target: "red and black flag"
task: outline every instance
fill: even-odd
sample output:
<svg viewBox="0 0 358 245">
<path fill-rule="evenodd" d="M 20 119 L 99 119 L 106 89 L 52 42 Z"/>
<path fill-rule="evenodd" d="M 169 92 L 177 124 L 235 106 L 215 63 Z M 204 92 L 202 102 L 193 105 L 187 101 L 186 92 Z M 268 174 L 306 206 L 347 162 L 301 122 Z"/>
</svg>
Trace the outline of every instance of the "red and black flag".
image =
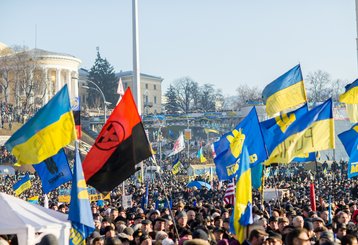
<svg viewBox="0 0 358 245">
<path fill-rule="evenodd" d="M 145 133 L 144 128 L 131 92 L 128 88 L 119 104 L 114 109 L 98 136 L 94 144 L 89 152 L 83 162 L 83 168 L 84 174 L 87 184 L 91 185 L 101 192 L 108 192 L 135 173 L 135 165 L 151 156 L 150 145 Z"/>
<path fill-rule="evenodd" d="M 81 125 L 80 118 L 80 97 L 75 97 L 75 98 L 72 104 L 72 111 L 74 116 L 76 132 L 77 136 L 77 139 L 80 139 L 82 135 Z"/>
</svg>

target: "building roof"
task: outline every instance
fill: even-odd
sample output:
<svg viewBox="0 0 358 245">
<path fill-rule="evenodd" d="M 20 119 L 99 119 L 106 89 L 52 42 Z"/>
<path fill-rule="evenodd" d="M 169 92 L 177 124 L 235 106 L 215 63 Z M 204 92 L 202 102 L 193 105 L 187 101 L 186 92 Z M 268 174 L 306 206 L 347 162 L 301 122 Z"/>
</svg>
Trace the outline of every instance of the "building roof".
<svg viewBox="0 0 358 245">
<path fill-rule="evenodd" d="M 134 75 L 133 71 L 122 71 L 118 73 L 116 73 L 116 77 L 118 78 L 129 77 L 135 76 Z M 142 73 L 140 73 L 141 77 L 149 78 L 150 79 L 154 79 L 162 81 L 164 80 L 164 78 L 156 76 L 146 74 Z"/>
<path fill-rule="evenodd" d="M 41 49 L 40 49 L 34 48 L 36 49 L 32 49 L 28 51 L 25 51 L 28 53 L 35 56 L 61 56 L 74 58 L 78 59 L 74 56 L 69 54 L 53 52 Z"/>
</svg>

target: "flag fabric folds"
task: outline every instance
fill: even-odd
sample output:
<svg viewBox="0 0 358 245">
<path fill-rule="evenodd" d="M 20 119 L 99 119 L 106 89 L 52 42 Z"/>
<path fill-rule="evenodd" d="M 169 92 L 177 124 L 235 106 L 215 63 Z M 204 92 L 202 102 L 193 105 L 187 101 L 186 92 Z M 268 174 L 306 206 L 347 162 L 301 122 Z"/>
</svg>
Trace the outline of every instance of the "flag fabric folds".
<svg viewBox="0 0 358 245">
<path fill-rule="evenodd" d="M 176 175 L 180 170 L 181 163 L 179 159 L 179 157 L 178 155 L 172 165 L 172 170 L 171 170 L 173 175 Z"/>
<path fill-rule="evenodd" d="M 123 83 L 122 85 L 122 80 L 123 79 L 119 78 L 117 90 L 117 94 L 119 95 L 119 100 L 118 98 L 117 104 L 118 106 L 118 102 L 119 103 L 121 99 L 124 94 Z"/>
<path fill-rule="evenodd" d="M 263 162 L 267 159 L 267 155 L 257 115 L 256 109 L 254 106 L 247 116 L 236 126 L 234 130 L 223 135 L 221 137 L 218 141 L 213 143 L 214 152 L 213 155 L 215 156 L 214 160 L 216 167 L 216 172 L 220 181 L 227 180 L 231 180 L 235 175 L 239 167 L 238 160 L 241 154 L 244 140 L 247 146 L 249 154 L 250 164 L 254 166 L 259 163 Z"/>
<path fill-rule="evenodd" d="M 34 196 L 27 198 L 27 201 L 30 203 L 35 204 L 39 204 L 39 200 L 38 202 L 39 198 L 39 196 Z"/>
<path fill-rule="evenodd" d="M 262 132 L 263 132 L 264 138 L 265 143 L 268 148 L 268 149 L 272 149 L 275 145 L 276 143 L 276 139 L 278 136 L 283 137 L 288 128 L 296 121 L 304 115 L 309 111 L 308 108 L 307 104 L 304 104 L 303 106 L 293 111 L 286 113 L 284 113 L 280 115 L 270 119 L 261 122 L 260 124 Z"/>
<path fill-rule="evenodd" d="M 308 101 L 307 100 L 303 79 L 301 70 L 300 65 L 297 65 L 281 76 L 269 84 L 265 87 L 262 94 L 263 100 L 266 105 L 266 112 L 270 117 L 277 113 L 285 110 L 299 105 Z"/>
<path fill-rule="evenodd" d="M 71 180 L 72 180 L 72 173 L 70 167 L 68 163 L 67 156 L 62 148 L 57 154 L 47 159 L 41 163 L 33 165 L 34 168 L 38 174 L 41 180 L 43 192 L 46 194 L 63 184 Z"/>
<path fill-rule="evenodd" d="M 228 183 L 227 188 L 224 195 L 224 201 L 225 205 L 232 204 L 230 205 L 234 205 L 235 195 L 235 184 L 233 180 L 232 182 Z"/>
<path fill-rule="evenodd" d="M 75 97 L 74 102 L 73 100 L 72 110 L 74 117 L 76 131 L 77 139 L 80 139 L 82 136 L 81 122 L 80 117 L 80 97 Z"/>
<path fill-rule="evenodd" d="M 296 157 L 301 157 L 308 153 L 335 148 L 334 123 L 332 109 L 332 100 L 330 99 L 322 104 L 314 108 L 295 120 L 284 130 L 283 134 L 274 134 L 274 136 L 269 144 L 266 142 L 267 149 L 269 154 L 269 158 L 266 162 L 267 165 L 273 163 L 289 163 Z M 281 129 L 276 128 L 276 132 Z"/>
<path fill-rule="evenodd" d="M 358 123 L 354 125 L 350 129 L 338 135 L 338 136 L 344 147 L 349 157 L 348 166 L 348 179 L 358 176 L 358 127 Z"/>
<path fill-rule="evenodd" d="M 171 156 L 177 154 L 186 148 L 185 147 L 184 137 L 183 133 L 180 133 L 179 137 L 178 138 L 174 143 L 173 149 L 171 153 L 167 156 Z"/>
<path fill-rule="evenodd" d="M 346 104 L 346 109 L 350 122 L 354 123 L 358 123 L 358 79 L 352 83 L 345 86 L 345 92 L 339 96 L 339 101 Z"/>
<path fill-rule="evenodd" d="M 84 178 L 80 156 L 78 146 L 78 142 L 76 142 L 75 153 L 75 160 L 74 164 L 72 184 L 71 193 L 71 199 L 69 211 L 68 218 L 71 221 L 72 227 L 70 231 L 70 244 L 85 244 L 85 239 L 95 230 L 94 225 L 89 199 L 86 182 Z"/>
<path fill-rule="evenodd" d="M 294 122 L 300 118 L 308 112 L 308 107 L 306 103 L 304 105 L 297 109 L 288 113 L 284 113 L 280 115 L 262 122 L 260 123 L 262 132 L 263 132 L 265 143 L 269 150 L 274 148 L 277 144 L 277 137 L 283 137 L 288 127 Z M 300 155 L 296 157 L 291 161 L 295 162 L 303 162 L 314 161 L 316 158 L 316 152 L 307 153 Z M 257 185 L 255 181 L 253 179 L 253 185 L 255 189 Z M 253 175 L 256 174 L 256 171 L 252 171 Z"/>
<path fill-rule="evenodd" d="M 67 85 L 66 85 L 43 107 L 25 124 L 21 128 L 15 132 L 5 144 L 6 148 L 17 158 L 18 164 L 37 164 L 54 155 L 62 148 L 76 139 L 74 120 L 71 109 Z"/>
<path fill-rule="evenodd" d="M 32 185 L 30 179 L 29 174 L 26 174 L 24 177 L 13 185 L 13 189 L 15 193 L 15 196 L 18 196 L 26 190 L 30 188 L 31 188 Z"/>
<path fill-rule="evenodd" d="M 201 163 L 203 163 L 207 161 L 207 160 L 203 154 L 203 150 L 201 146 L 197 154 L 197 156 L 199 159 Z"/>
<path fill-rule="evenodd" d="M 243 154 L 241 155 L 237 177 L 235 195 L 235 202 L 233 212 L 230 219 L 230 232 L 236 235 L 237 240 L 242 244 L 246 237 L 246 232 L 247 226 L 253 222 L 252 217 L 252 193 L 251 170 L 249 161 L 249 157 L 248 150 L 245 144 L 243 147 Z"/>
<path fill-rule="evenodd" d="M 345 86 L 345 92 L 339 96 L 339 101 L 343 103 L 350 104 L 358 104 L 358 79 L 352 83 Z"/>
<path fill-rule="evenodd" d="M 125 95 L 124 94 L 124 92 L 122 80 L 123 79 L 119 78 L 117 90 L 117 94 L 121 96 Z"/>
<path fill-rule="evenodd" d="M 358 123 L 358 104 L 346 104 L 346 109 L 348 117 L 351 123 Z"/>
<path fill-rule="evenodd" d="M 152 155 L 149 142 L 145 133 L 144 128 L 131 92 L 128 88 L 120 102 L 114 109 L 98 136 L 94 144 L 87 155 L 83 163 L 83 169 L 85 178 L 88 184 L 94 187 L 101 192 L 108 192 L 110 191 L 136 172 L 135 164 L 136 164 L 148 158 Z"/>
<path fill-rule="evenodd" d="M 254 187 L 257 191 L 261 186 L 262 184 L 263 172 L 263 163 L 259 163 L 254 166 L 251 166 L 251 171 L 252 183 L 253 189 Z"/>
</svg>

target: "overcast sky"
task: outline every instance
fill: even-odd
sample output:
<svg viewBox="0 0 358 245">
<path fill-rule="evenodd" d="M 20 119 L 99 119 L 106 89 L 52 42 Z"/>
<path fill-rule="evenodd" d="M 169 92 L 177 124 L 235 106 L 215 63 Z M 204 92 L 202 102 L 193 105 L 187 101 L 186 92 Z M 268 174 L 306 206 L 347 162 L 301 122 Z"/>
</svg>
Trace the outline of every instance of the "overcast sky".
<svg viewBox="0 0 358 245">
<path fill-rule="evenodd" d="M 187 75 L 200 84 L 210 83 L 223 90 L 225 95 L 234 95 L 238 85 L 246 84 L 261 88 L 300 62 L 304 77 L 309 73 L 320 69 L 329 73 L 332 79 L 342 79 L 351 82 L 357 78 L 356 17 L 354 0 L 224 0 L 139 0 L 139 18 L 140 62 L 141 72 L 164 78 L 163 85 L 164 90 L 176 79 Z M 82 67 L 90 69 L 96 59 L 96 47 L 100 46 L 100 52 L 114 67 L 117 72 L 121 70 L 132 70 L 132 0 L 126 0 L 65 0 L 57 1 L 33 0 L 29 1 L 11 0 L 0 0 L 0 41 L 8 45 L 25 45 L 31 48 L 35 48 L 35 28 L 37 24 L 37 48 L 74 55 L 82 61 Z"/>
</svg>

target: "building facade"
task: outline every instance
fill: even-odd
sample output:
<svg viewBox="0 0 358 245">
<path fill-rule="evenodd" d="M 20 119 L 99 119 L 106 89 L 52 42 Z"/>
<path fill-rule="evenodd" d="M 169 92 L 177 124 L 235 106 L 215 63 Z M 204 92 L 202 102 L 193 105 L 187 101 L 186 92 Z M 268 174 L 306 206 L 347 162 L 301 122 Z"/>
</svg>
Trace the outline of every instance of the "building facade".
<svg viewBox="0 0 358 245">
<path fill-rule="evenodd" d="M 33 99 L 37 99 L 37 106 L 40 107 L 48 102 L 49 99 L 67 83 L 69 91 L 71 101 L 75 99 L 78 95 L 78 70 L 81 63 L 81 60 L 71 55 L 60 53 L 52 52 L 40 49 L 35 49 L 17 52 L 13 51 L 5 45 L 0 43 L 0 101 L 4 101 L 5 97 L 8 103 L 21 107 L 25 97 L 30 95 Z M 29 89 L 29 85 L 33 86 L 29 95 L 25 89 Z M 9 87 L 5 91 L 4 87 L 5 85 Z"/>
<path fill-rule="evenodd" d="M 142 112 L 144 115 L 155 114 L 160 114 L 162 111 L 162 88 L 161 83 L 162 85 L 163 78 L 142 73 L 140 75 L 140 82 L 141 84 L 140 89 L 140 93 L 142 96 L 141 100 L 142 102 Z M 134 75 L 133 71 L 122 71 L 116 74 L 117 78 L 122 80 L 124 90 L 129 87 L 133 87 L 133 81 Z"/>
<path fill-rule="evenodd" d="M 29 103 L 35 107 L 40 108 L 45 104 L 67 83 L 71 101 L 72 105 L 79 97 L 82 105 L 86 105 L 88 94 L 88 90 L 83 88 L 79 82 L 86 84 L 88 73 L 86 69 L 80 68 L 81 60 L 73 56 L 68 54 L 52 52 L 40 49 L 33 49 L 24 51 L 16 52 L 12 50 L 4 44 L 0 42 L 0 101 L 8 103 L 21 108 L 25 103 Z M 157 114 L 162 113 L 162 89 L 161 84 L 164 78 L 141 73 L 141 81 L 142 111 L 144 115 Z M 133 87 L 133 71 L 121 72 L 115 74 L 117 78 L 122 80 L 124 90 L 129 87 Z M 33 86 L 31 91 L 26 91 L 30 87 L 29 85 Z M 31 96 L 31 102 L 26 101 Z M 20 73 L 25 75 L 19 78 Z"/>
<path fill-rule="evenodd" d="M 163 78 L 146 74 L 141 73 L 141 78 L 142 112 L 143 115 L 158 114 L 162 113 L 162 88 L 161 84 L 163 80 Z M 120 72 L 115 74 L 119 81 L 121 79 L 124 91 L 129 87 L 133 87 L 133 71 L 128 71 L 124 72 Z M 89 72 L 85 69 L 81 68 L 79 71 L 79 80 L 80 84 L 86 84 Z M 80 86 L 79 91 L 79 96 L 81 101 L 85 104 L 87 104 L 88 90 L 84 89 Z"/>
</svg>

